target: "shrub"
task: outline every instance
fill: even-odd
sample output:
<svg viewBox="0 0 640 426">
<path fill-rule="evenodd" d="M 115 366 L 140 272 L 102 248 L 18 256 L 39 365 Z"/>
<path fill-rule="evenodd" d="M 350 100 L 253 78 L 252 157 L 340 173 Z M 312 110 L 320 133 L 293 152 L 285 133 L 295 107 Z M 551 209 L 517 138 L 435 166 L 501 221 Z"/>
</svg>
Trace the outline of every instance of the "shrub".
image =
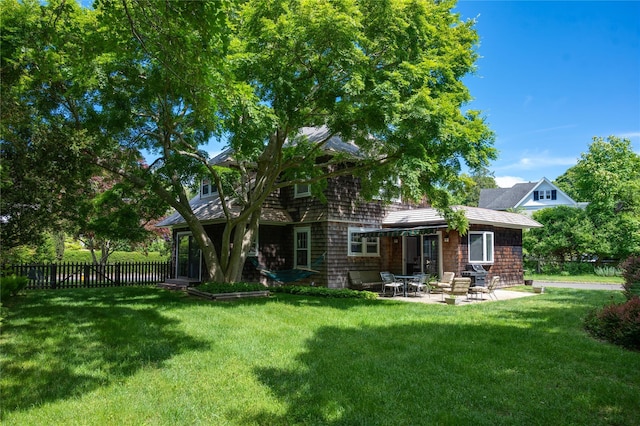
<svg viewBox="0 0 640 426">
<path fill-rule="evenodd" d="M 359 298 L 371 300 L 377 299 L 377 293 L 347 289 L 332 289 L 324 287 L 296 286 L 289 285 L 265 288 L 265 286 L 259 283 L 224 283 L 208 282 L 197 286 L 197 290 L 213 294 L 256 291 L 263 291 L 267 289 L 274 293 L 285 293 L 298 295 L 322 297 L 335 298 Z"/>
<path fill-rule="evenodd" d="M 368 300 L 374 300 L 378 298 L 377 293 L 366 291 L 361 291 L 349 289 L 332 289 L 324 287 L 291 286 L 290 286 L 283 286 L 270 289 L 274 292 L 300 295 L 334 298 L 360 298 Z"/>
<path fill-rule="evenodd" d="M 633 297 L 640 297 L 640 256 L 629 256 L 621 266 L 623 272 L 622 275 L 625 281 L 623 285 L 625 297 L 629 300 Z"/>
<path fill-rule="evenodd" d="M 15 296 L 22 290 L 26 287 L 29 281 L 27 277 L 21 276 L 11 275 L 9 276 L 0 277 L 0 298 L 3 299 L 10 296 Z"/>
<path fill-rule="evenodd" d="M 591 334 L 597 338 L 602 339 L 629 349 L 640 350 L 640 297 L 633 297 L 625 303 L 619 304 L 614 304 L 607 306 L 601 310 L 592 311 L 587 316 L 585 320 L 585 329 Z"/>
<path fill-rule="evenodd" d="M 622 272 L 620 269 L 610 266 L 604 266 L 600 267 L 595 267 L 594 270 L 595 274 L 598 276 L 606 277 L 621 276 Z"/>
<path fill-rule="evenodd" d="M 242 282 L 236 283 L 226 283 L 208 282 L 197 286 L 197 289 L 201 291 L 213 294 L 226 293 L 244 292 L 257 291 L 263 291 L 267 289 L 265 286 L 259 283 L 246 283 Z"/>
</svg>

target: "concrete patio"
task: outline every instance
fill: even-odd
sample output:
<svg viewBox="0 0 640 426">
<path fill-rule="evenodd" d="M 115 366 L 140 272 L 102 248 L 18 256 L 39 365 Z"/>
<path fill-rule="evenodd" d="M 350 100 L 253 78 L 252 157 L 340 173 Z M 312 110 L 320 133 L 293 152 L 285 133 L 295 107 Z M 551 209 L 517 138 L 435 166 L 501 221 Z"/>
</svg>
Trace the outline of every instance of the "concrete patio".
<svg viewBox="0 0 640 426">
<path fill-rule="evenodd" d="M 389 300 L 396 300 L 406 302 L 434 304 L 445 304 L 441 293 L 433 293 L 430 295 L 421 293 L 417 296 L 410 292 L 407 297 L 401 296 L 385 296 L 381 294 L 380 297 Z M 498 301 L 514 299 L 538 295 L 537 293 L 525 291 L 516 291 L 505 289 L 496 289 L 495 291 Z M 457 306 L 462 306 L 466 305 L 496 301 L 495 298 L 490 298 L 487 294 L 478 296 L 485 299 L 476 299 L 475 295 L 470 295 L 468 300 L 465 296 L 459 297 L 460 301 Z"/>
</svg>

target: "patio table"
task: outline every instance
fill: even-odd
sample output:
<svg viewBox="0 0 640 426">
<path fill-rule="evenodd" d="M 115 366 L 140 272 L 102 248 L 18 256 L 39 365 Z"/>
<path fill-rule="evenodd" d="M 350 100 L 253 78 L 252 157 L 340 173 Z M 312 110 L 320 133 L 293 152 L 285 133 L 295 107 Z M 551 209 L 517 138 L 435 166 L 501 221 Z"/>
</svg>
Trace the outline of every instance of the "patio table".
<svg viewBox="0 0 640 426">
<path fill-rule="evenodd" d="M 402 279 L 404 284 L 403 287 L 403 296 L 406 297 L 407 297 L 408 293 L 407 294 L 408 282 L 411 279 L 413 279 L 417 276 L 413 275 L 395 275 L 394 273 L 395 278 L 397 278 Z"/>
</svg>

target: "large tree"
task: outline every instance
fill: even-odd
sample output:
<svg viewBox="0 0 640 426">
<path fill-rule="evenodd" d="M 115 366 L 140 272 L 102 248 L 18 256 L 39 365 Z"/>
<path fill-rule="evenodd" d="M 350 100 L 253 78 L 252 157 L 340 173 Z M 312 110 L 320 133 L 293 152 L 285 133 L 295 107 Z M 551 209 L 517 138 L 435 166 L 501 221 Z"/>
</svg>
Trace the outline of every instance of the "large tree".
<svg viewBox="0 0 640 426">
<path fill-rule="evenodd" d="M 598 137 L 594 138 L 587 152 L 582 154 L 577 164 L 568 170 L 557 179 L 558 186 L 577 200 L 589 202 L 586 211 L 588 218 L 594 225 L 597 242 L 594 246 L 594 254 L 601 258 L 611 258 L 622 259 L 632 254 L 640 253 L 640 156 L 633 151 L 630 140 L 611 136 L 606 139 Z"/>
<path fill-rule="evenodd" d="M 559 206 L 540 210 L 533 213 L 532 217 L 544 227 L 531 229 L 524 233 L 523 240 L 523 246 L 531 256 L 538 258 L 543 258 L 562 263 L 569 261 L 581 260 L 584 255 L 589 256 L 597 252 L 599 242 L 594 235 L 594 228 L 586 213 L 583 209 L 566 206 Z"/>
<path fill-rule="evenodd" d="M 56 54 L 51 63 L 79 54 L 78 62 L 64 61 L 64 71 L 54 77 L 53 84 L 42 85 L 39 70 L 27 64 L 18 68 L 26 83 L 14 97 L 20 103 L 31 97 L 52 101 L 38 110 L 44 124 L 83 130 L 85 137 L 79 151 L 91 162 L 153 192 L 183 215 L 202 251 L 209 278 L 221 281 L 237 281 L 259 222 L 263 201 L 275 190 L 298 183 L 311 183 L 317 193 L 328 177 L 349 173 L 363 178 L 364 194 L 377 194 L 380 187 L 400 179 L 402 195 L 412 200 L 427 197 L 433 205 L 444 210 L 455 226 L 465 229 L 464 220 L 447 210 L 450 192 L 461 186 L 461 164 L 478 169 L 494 157 L 493 137 L 478 111 L 461 112 L 471 95 L 460 80 L 474 68 L 476 35 L 472 21 L 463 22 L 451 11 L 454 1 L 398 0 L 261 0 L 202 2 L 155 2 L 148 0 L 100 0 L 92 11 L 58 0 L 43 5 L 28 1 L 23 7 L 35 10 L 30 17 L 52 33 L 69 26 L 81 40 L 53 37 L 46 31 L 38 35 Z M 205 175 L 217 184 L 227 220 L 219 253 L 190 208 L 186 188 Z M 201 147 L 213 137 L 223 138 L 233 151 L 232 161 L 224 167 L 211 165 Z M 358 145 L 359 156 L 321 158 L 324 143 L 335 134 Z M 327 126 L 327 139 L 312 143 L 297 136 L 307 126 Z M 154 159 L 148 169 L 138 160 L 142 150 Z M 230 210 L 231 200 L 240 210 Z"/>
</svg>

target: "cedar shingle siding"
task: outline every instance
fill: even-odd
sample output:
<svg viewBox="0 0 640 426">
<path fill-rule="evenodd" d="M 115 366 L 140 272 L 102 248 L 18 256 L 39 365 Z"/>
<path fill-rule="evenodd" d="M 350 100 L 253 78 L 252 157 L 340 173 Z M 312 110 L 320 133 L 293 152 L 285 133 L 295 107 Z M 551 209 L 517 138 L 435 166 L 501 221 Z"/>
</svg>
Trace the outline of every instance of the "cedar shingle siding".
<svg viewBox="0 0 640 426">
<path fill-rule="evenodd" d="M 294 235 L 296 227 L 311 227 L 311 261 L 326 253 L 325 262 L 313 268 L 319 272 L 294 284 L 301 285 L 327 286 L 333 288 L 345 288 L 349 286 L 348 271 L 389 271 L 401 275 L 404 271 L 402 237 L 380 237 L 379 256 L 348 256 L 348 227 L 369 228 L 380 228 L 384 218 L 390 212 L 401 212 L 412 207 L 398 203 L 389 205 L 377 201 L 365 202 L 359 198 L 359 181 L 352 177 L 341 177 L 329 180 L 324 192 L 326 199 L 325 204 L 313 196 L 294 198 L 294 188 L 284 188 L 267 199 L 266 205 L 275 211 L 279 210 L 292 218 L 287 223 L 262 222 L 259 231 L 259 263 L 268 269 L 277 270 L 293 269 L 295 240 Z M 471 231 L 494 231 L 494 261 L 492 265 L 484 265 L 490 276 L 501 275 L 501 286 L 523 283 L 522 256 L 522 230 L 474 224 L 470 226 Z M 449 242 L 440 239 L 442 255 L 442 271 L 454 271 L 458 277 L 468 264 L 468 237 L 459 235 L 456 231 L 449 231 Z M 249 260 L 243 269 L 243 280 L 267 282 L 259 273 Z M 205 226 L 218 250 L 224 224 L 220 223 Z"/>
</svg>

